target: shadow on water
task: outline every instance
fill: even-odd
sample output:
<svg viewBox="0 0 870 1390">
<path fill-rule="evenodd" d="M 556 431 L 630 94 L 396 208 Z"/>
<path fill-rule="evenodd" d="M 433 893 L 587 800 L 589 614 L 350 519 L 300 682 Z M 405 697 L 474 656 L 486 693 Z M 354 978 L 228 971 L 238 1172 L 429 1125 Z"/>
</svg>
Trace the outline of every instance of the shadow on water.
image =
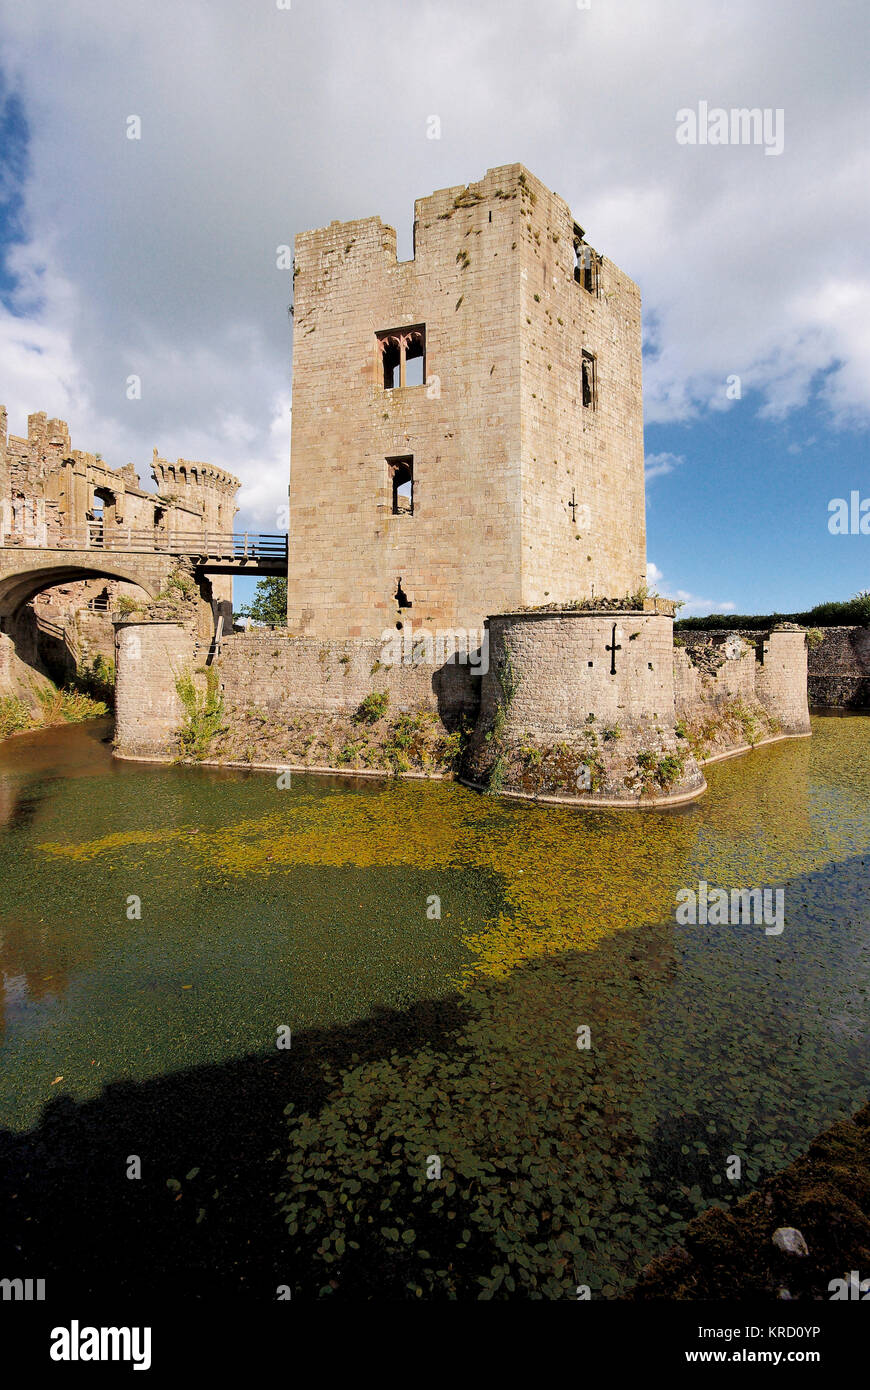
<svg viewBox="0 0 870 1390">
<path fill-rule="evenodd" d="M 96 1099 L 79 1104 L 64 1096 L 46 1104 L 39 1125 L 25 1135 L 0 1130 L 0 1198 L 3 1213 L 0 1266 L 4 1276 L 46 1278 L 48 1298 L 68 1301 L 78 1295 L 195 1299 L 229 1295 L 273 1299 L 279 1283 L 298 1289 L 299 1275 L 275 1201 L 287 1148 L 286 1104 L 316 1115 L 328 1093 L 323 1068 L 362 1064 L 429 1044 L 449 1052 L 462 1016 L 457 999 L 418 1003 L 404 1011 L 378 1010 L 364 1022 L 294 1036 L 289 1050 L 175 1072 L 142 1082 L 112 1082 Z M 141 1180 L 126 1177 L 131 1155 L 141 1158 Z"/>
</svg>

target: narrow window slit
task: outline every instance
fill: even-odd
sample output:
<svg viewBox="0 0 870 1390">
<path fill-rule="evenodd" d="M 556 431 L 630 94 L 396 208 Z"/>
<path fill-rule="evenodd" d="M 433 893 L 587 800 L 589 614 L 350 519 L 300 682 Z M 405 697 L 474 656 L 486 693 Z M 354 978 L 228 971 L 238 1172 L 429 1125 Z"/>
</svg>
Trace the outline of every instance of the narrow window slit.
<svg viewBox="0 0 870 1390">
<path fill-rule="evenodd" d="M 414 509 L 413 476 L 413 456 L 387 459 L 390 478 L 392 509 L 393 515 L 413 515 Z"/>
</svg>

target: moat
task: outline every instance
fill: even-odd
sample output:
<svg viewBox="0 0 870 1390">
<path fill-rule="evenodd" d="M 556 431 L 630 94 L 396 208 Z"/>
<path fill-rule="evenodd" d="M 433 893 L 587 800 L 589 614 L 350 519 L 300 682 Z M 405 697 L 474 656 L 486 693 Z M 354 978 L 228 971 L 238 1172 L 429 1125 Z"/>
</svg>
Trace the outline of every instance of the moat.
<svg viewBox="0 0 870 1390">
<path fill-rule="evenodd" d="M 570 1297 L 584 1283 L 596 1298 L 622 1295 L 648 1260 L 679 1238 L 686 1220 L 713 1201 L 731 1201 L 800 1152 L 817 1132 L 866 1101 L 870 956 L 870 719 L 815 717 L 812 739 L 781 743 L 707 768 L 708 795 L 682 808 L 632 813 L 506 803 L 453 784 L 297 777 L 282 790 L 270 774 L 113 762 L 107 721 L 19 736 L 0 745 L 0 956 L 5 990 L 0 1065 L 0 1147 L 4 1208 L 12 1212 L 1 1253 L 73 1287 L 173 1287 L 274 1299 L 277 1284 L 299 1296 Z M 702 880 L 712 886 L 785 889 L 785 927 L 675 925 L 675 893 Z M 440 1199 L 425 1175 L 430 1156 L 441 1156 L 446 1181 Z M 724 1177 L 728 1155 L 743 1157 L 741 1182 Z M 130 1155 L 142 1158 L 142 1180 L 125 1176 Z M 292 1029 L 292 1048 L 275 1047 L 280 1028 Z M 585 1025 L 593 1046 L 576 1046 Z"/>
</svg>

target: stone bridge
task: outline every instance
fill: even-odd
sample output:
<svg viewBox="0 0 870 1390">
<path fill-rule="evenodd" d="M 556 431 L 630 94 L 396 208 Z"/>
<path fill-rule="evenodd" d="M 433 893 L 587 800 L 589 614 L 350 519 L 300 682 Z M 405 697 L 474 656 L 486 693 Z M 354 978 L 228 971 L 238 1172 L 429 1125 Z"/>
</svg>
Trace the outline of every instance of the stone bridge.
<svg viewBox="0 0 870 1390">
<path fill-rule="evenodd" d="M 169 555 L 143 552 L 105 553 L 64 549 L 21 549 L 0 547 L 0 619 L 12 619 L 23 606 L 39 592 L 52 586 L 88 578 L 107 578 L 125 581 L 139 585 L 152 599 L 162 588 L 178 560 Z"/>
<path fill-rule="evenodd" d="M 198 535 L 175 535 L 163 546 L 155 545 L 153 534 L 145 538 L 131 533 L 115 538 L 111 545 L 92 544 L 44 546 L 13 544 L 0 546 L 0 618 L 4 627 L 40 591 L 58 584 L 89 578 L 109 578 L 137 584 L 151 597 L 156 596 L 180 561 L 186 561 L 197 575 L 285 575 L 287 571 L 287 538 L 283 535 L 228 534 L 220 536 Z"/>
</svg>

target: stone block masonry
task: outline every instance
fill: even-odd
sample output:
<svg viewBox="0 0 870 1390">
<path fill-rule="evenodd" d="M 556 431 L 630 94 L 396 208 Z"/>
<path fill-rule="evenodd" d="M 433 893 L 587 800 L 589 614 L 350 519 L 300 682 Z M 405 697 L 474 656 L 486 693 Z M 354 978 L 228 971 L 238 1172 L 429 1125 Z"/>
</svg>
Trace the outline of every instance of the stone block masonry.
<svg viewBox="0 0 870 1390">
<path fill-rule="evenodd" d="M 115 750 L 120 757 L 169 760 L 178 754 L 176 737 L 184 718 L 184 709 L 176 688 L 176 679 L 186 672 L 193 672 L 197 647 L 195 621 L 160 621 L 131 619 L 116 622 Z"/>
<path fill-rule="evenodd" d="M 688 630 L 679 634 L 674 652 L 675 686 L 675 713 L 678 727 L 701 762 L 781 736 L 800 737 L 811 732 L 807 696 L 807 639 L 805 630 L 784 624 L 770 631 Z"/>
<path fill-rule="evenodd" d="M 428 712 L 447 735 L 477 718 L 480 682 L 468 665 L 382 665 L 383 644 L 370 639 L 351 639 L 341 644 L 297 637 L 284 630 L 257 630 L 225 638 L 214 664 L 224 708 L 223 722 L 230 731 L 246 727 L 245 744 L 263 755 L 293 729 L 302 715 L 313 728 L 336 718 L 353 716 L 367 696 L 385 694 L 390 717 Z M 197 639 L 195 625 L 131 619 L 116 623 L 116 753 L 122 757 L 168 759 L 178 756 L 177 734 L 185 715 L 174 684 L 179 674 L 192 674 L 198 686 L 204 687 L 202 672 L 210 653 L 210 644 Z"/>
<path fill-rule="evenodd" d="M 675 735 L 672 617 L 640 611 L 570 611 L 508 614 L 490 618 L 490 672 L 483 678 L 480 716 L 469 750 L 467 773 L 472 782 L 514 795 L 620 805 L 658 804 L 689 799 L 704 791 L 705 781 L 695 760 Z"/>
<path fill-rule="evenodd" d="M 816 708 L 870 709 L 870 629 L 863 627 L 826 627 L 818 630 L 818 637 L 811 641 L 809 653 L 808 688 L 810 706 Z"/>
<path fill-rule="evenodd" d="M 303 233 L 295 239 L 294 409 L 290 493 L 288 620 L 293 632 L 324 638 L 376 637 L 411 618 L 417 626 L 479 628 L 486 614 L 526 605 L 637 591 L 645 572 L 640 299 L 635 283 L 588 245 L 567 204 L 517 163 L 489 170 L 479 183 L 441 190 L 415 203 L 413 260 L 397 262 L 395 232 L 375 216 Z"/>
<path fill-rule="evenodd" d="M 276 716 L 300 711 L 351 714 L 370 693 L 387 691 L 390 710 L 400 714 L 424 709 L 436 712 L 447 728 L 453 728 L 462 717 L 476 718 L 480 685 L 468 665 L 446 664 L 438 668 L 424 664 L 382 665 L 383 643 L 370 639 L 349 639 L 343 642 L 327 642 L 312 638 L 299 638 L 280 629 L 233 635 L 223 643 L 219 662 L 220 684 L 230 709 L 240 711 L 256 707 Z"/>
</svg>

